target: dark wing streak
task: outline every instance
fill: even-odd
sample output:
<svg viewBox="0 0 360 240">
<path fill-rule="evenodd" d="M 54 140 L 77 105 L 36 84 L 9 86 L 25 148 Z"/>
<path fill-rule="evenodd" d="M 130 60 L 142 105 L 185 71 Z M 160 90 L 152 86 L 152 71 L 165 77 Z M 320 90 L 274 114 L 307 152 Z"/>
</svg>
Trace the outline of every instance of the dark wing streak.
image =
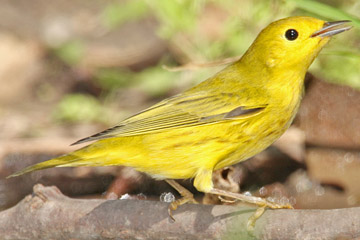
<svg viewBox="0 0 360 240">
<path fill-rule="evenodd" d="M 102 137 L 105 135 L 125 125 L 118 125 L 107 129 L 103 131 L 90 136 L 79 140 L 75 142 L 70 145 L 71 146 L 87 142 L 95 140 L 102 138 L 107 138 L 114 137 L 110 135 L 107 137 Z"/>
<path fill-rule="evenodd" d="M 263 110 L 266 107 L 250 108 L 239 107 L 229 112 L 225 115 L 225 119 L 231 119 L 235 118 L 249 114 L 254 114 L 259 112 Z"/>
</svg>

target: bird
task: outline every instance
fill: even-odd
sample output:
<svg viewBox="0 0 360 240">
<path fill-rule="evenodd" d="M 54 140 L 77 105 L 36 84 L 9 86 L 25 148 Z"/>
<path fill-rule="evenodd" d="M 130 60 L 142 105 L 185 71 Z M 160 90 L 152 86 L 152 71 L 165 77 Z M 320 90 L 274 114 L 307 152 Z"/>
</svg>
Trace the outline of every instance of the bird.
<svg viewBox="0 0 360 240">
<path fill-rule="evenodd" d="M 13 177 L 38 170 L 55 167 L 102 166 L 117 165 L 131 167 L 156 179 L 165 180 L 180 193 L 181 198 L 169 204 L 169 214 L 179 206 L 186 203 L 196 203 L 192 193 L 178 183 L 174 179 L 194 179 L 193 184 L 198 191 L 235 199 L 258 205 L 260 210 L 254 215 L 254 219 L 261 215 L 265 208 L 291 208 L 291 205 L 272 202 L 262 198 L 227 191 L 215 188 L 212 181 L 212 173 L 217 170 L 246 160 L 267 148 L 289 128 L 298 110 L 304 90 L 304 78 L 309 67 L 321 50 L 329 41 L 332 36 L 351 29 L 346 24 L 348 20 L 329 22 L 306 16 L 297 16 L 281 19 L 271 23 L 260 32 L 249 48 L 241 58 L 209 78 L 188 90 L 166 99 L 122 121 L 113 127 L 80 140 L 71 145 L 89 143 L 91 144 L 69 153 L 25 168 L 9 176 Z"/>
</svg>

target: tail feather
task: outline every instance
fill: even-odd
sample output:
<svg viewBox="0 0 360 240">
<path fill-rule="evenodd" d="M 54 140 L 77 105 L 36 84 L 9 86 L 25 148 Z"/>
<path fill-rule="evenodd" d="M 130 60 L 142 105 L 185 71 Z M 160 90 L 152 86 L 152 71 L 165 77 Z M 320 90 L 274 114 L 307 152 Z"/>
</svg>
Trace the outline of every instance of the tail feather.
<svg viewBox="0 0 360 240">
<path fill-rule="evenodd" d="M 32 165 L 10 175 L 7 178 L 15 177 L 21 175 L 34 171 L 55 167 L 67 167 L 90 166 L 98 166 L 121 165 L 122 162 L 118 157 L 120 153 L 117 151 L 115 155 L 109 154 L 108 148 L 104 147 L 104 143 L 100 141 L 96 142 L 98 143 L 91 144 L 83 148 L 77 150 L 73 152 L 47 161 Z"/>
<path fill-rule="evenodd" d="M 8 176 L 6 177 L 9 178 L 10 178 L 18 176 L 34 171 L 50 168 L 55 167 L 61 167 L 65 165 L 68 165 L 79 160 L 82 159 L 77 156 L 73 155 L 68 154 L 70 155 L 64 155 L 57 158 L 52 159 L 47 161 L 32 165 L 23 169 Z"/>
</svg>

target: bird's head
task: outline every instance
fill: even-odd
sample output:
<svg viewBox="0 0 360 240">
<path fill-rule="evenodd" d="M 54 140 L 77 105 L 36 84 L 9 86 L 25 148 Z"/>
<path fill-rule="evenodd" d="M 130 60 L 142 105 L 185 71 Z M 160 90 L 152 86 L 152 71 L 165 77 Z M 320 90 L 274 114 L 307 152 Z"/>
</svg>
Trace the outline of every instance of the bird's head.
<svg viewBox="0 0 360 240">
<path fill-rule="evenodd" d="M 325 21 L 310 17 L 291 17 L 279 20 L 272 23 L 262 30 L 248 51 L 244 56 L 244 60 L 250 61 L 253 65 L 255 60 L 263 66 L 270 69 L 281 68 L 294 68 L 294 70 L 304 70 L 305 72 L 323 47 L 329 40 L 332 36 L 350 29 L 352 27 L 344 25 L 347 21 L 325 22 Z"/>
</svg>

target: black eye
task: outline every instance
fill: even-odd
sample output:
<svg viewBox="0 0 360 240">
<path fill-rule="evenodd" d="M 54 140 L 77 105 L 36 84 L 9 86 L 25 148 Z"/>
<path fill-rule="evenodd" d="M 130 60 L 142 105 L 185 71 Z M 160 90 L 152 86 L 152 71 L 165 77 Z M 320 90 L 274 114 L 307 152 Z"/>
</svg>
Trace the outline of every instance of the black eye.
<svg viewBox="0 0 360 240">
<path fill-rule="evenodd" d="M 298 32 L 294 29 L 288 29 L 285 34 L 285 36 L 288 40 L 292 41 L 296 39 L 297 39 L 298 35 Z"/>
</svg>

